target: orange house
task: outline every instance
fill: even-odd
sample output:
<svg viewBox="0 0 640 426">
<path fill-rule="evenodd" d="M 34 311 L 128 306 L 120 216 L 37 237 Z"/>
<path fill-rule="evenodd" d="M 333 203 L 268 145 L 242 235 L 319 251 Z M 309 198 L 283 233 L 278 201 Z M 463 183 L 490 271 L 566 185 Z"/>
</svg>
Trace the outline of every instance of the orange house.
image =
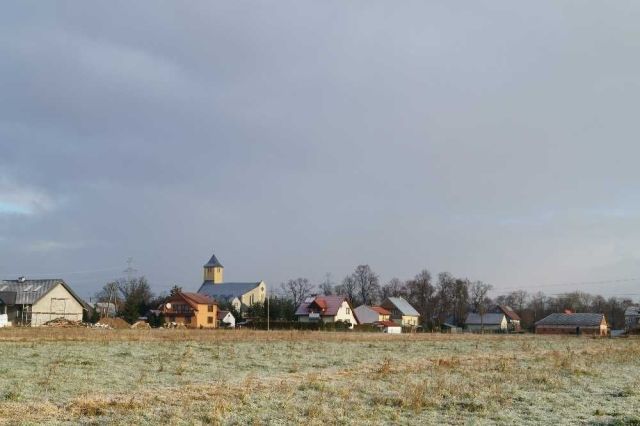
<svg viewBox="0 0 640 426">
<path fill-rule="evenodd" d="M 213 298 L 200 294 L 194 293 L 179 292 L 169 298 L 167 302 L 163 305 L 161 310 L 165 317 L 166 321 L 184 325 L 190 328 L 217 328 L 217 313 L 218 309 L 217 302 Z"/>
</svg>

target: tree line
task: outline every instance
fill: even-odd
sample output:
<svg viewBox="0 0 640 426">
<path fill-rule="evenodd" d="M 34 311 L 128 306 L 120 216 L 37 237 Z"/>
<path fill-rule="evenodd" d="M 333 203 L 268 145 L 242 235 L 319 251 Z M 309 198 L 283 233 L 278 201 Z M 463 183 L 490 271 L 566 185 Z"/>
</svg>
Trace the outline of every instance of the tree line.
<svg viewBox="0 0 640 426">
<path fill-rule="evenodd" d="M 446 321 L 462 327 L 469 312 L 485 313 L 500 305 L 508 305 L 521 317 L 522 328 L 531 330 L 535 322 L 554 312 L 566 311 L 604 313 L 611 328 L 624 328 L 624 309 L 634 304 L 630 298 L 606 297 L 578 291 L 549 296 L 541 292 L 530 293 L 525 290 L 518 290 L 492 298 L 488 296 L 493 287 L 486 283 L 453 276 L 448 272 L 439 273 L 435 279 L 426 268 L 407 280 L 393 278 L 384 284 L 368 264 L 358 266 L 337 284 L 328 273 L 321 283 L 314 284 L 309 279 L 300 277 L 283 282 L 275 292 L 271 292 L 268 303 L 253 305 L 243 312 L 238 312 L 227 302 L 219 301 L 220 309 L 232 311 L 237 320 L 248 318 L 266 318 L 267 314 L 273 320 L 290 321 L 295 320 L 295 310 L 308 297 L 315 294 L 345 296 L 354 308 L 362 304 L 373 305 L 381 303 L 386 297 L 404 297 L 420 314 L 424 329 L 437 329 Z M 176 285 L 168 293 L 154 294 L 146 278 L 142 276 L 129 279 L 116 280 L 106 284 L 96 295 L 97 301 L 114 303 L 118 315 L 131 323 L 165 303 L 169 296 L 183 289 Z"/>
<path fill-rule="evenodd" d="M 345 276 L 339 284 L 333 281 L 328 273 L 324 280 L 316 285 L 306 278 L 291 279 L 281 284 L 279 290 L 280 296 L 291 301 L 296 307 L 312 294 L 333 295 L 344 295 L 354 307 L 364 304 L 371 305 L 381 303 L 386 297 L 403 297 L 420 313 L 423 326 L 428 329 L 437 328 L 446 321 L 462 327 L 469 312 L 486 313 L 500 305 L 510 306 L 521 318 L 522 328 L 531 330 L 535 322 L 552 313 L 565 311 L 603 313 L 612 328 L 624 328 L 624 310 L 634 304 L 630 298 L 606 297 L 578 291 L 569 292 L 549 297 L 542 292 L 530 293 L 525 290 L 518 290 L 491 298 L 488 294 L 493 288 L 490 284 L 454 276 L 448 272 L 439 273 L 435 279 L 426 268 L 407 281 L 395 278 L 382 285 L 378 276 L 369 265 L 358 265 L 352 274 Z"/>
</svg>

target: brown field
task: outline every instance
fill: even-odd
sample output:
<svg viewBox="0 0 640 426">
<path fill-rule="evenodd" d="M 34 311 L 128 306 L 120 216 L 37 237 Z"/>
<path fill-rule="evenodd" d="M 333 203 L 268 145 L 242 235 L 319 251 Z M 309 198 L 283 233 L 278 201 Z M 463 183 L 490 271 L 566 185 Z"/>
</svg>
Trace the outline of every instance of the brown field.
<svg viewBox="0 0 640 426">
<path fill-rule="evenodd" d="M 262 331 L 38 329 L 0 329 L 0 424 L 297 424 L 640 424 L 640 339 L 594 339 L 582 337 L 517 335 L 499 336 L 421 334 L 397 336 L 368 333 Z"/>
</svg>

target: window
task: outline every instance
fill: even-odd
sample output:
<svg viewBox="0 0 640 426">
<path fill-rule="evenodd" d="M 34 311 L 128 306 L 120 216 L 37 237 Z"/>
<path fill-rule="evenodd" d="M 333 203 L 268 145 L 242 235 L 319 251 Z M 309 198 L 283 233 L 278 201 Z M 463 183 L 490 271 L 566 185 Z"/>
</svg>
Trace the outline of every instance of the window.
<svg viewBox="0 0 640 426">
<path fill-rule="evenodd" d="M 350 314 L 350 310 L 347 306 L 346 310 L 346 314 Z"/>
<path fill-rule="evenodd" d="M 210 316 L 207 319 L 207 323 L 209 324 L 213 324 L 214 318 Z"/>
<path fill-rule="evenodd" d="M 214 312 L 213 305 L 208 305 L 208 312 Z"/>
</svg>

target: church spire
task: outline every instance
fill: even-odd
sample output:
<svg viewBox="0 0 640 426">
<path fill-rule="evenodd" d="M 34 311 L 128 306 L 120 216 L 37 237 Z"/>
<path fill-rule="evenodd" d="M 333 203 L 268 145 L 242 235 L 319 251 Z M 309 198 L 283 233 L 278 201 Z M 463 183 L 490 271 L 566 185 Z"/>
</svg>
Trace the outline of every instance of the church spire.
<svg viewBox="0 0 640 426">
<path fill-rule="evenodd" d="M 214 253 L 209 261 L 204 265 L 204 281 L 210 281 L 214 284 L 218 284 L 223 282 L 223 272 L 224 268 L 223 266 L 216 257 Z"/>
</svg>

